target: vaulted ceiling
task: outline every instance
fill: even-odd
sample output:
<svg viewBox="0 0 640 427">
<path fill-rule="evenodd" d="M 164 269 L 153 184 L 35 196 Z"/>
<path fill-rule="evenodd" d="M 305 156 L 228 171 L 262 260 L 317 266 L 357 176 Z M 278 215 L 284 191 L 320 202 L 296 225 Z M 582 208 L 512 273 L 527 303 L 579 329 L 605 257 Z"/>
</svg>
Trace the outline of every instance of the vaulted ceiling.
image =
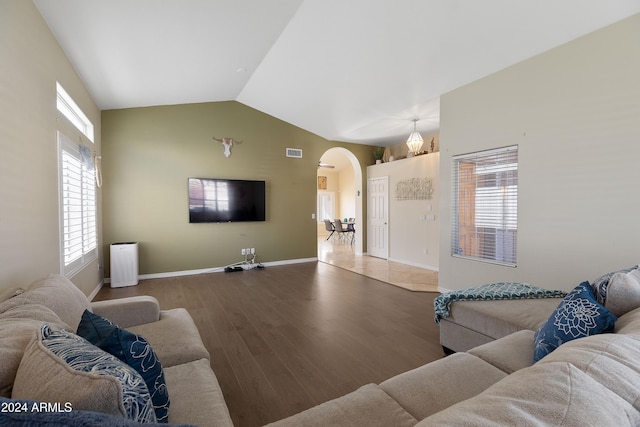
<svg viewBox="0 0 640 427">
<path fill-rule="evenodd" d="M 33 0 L 101 110 L 146 106 L 235 100 L 328 139 L 385 146 L 403 141 L 412 129 L 412 119 L 419 118 L 417 129 L 427 136 L 439 130 L 439 98 L 444 93 L 640 11 L 639 0 L 273 0 Z"/>
</svg>

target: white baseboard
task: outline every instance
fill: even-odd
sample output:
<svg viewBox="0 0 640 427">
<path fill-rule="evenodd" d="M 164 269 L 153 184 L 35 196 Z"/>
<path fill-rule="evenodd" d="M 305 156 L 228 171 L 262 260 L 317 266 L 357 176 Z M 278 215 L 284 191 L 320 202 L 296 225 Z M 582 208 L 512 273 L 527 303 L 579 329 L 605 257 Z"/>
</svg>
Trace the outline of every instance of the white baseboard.
<svg viewBox="0 0 640 427">
<path fill-rule="evenodd" d="M 104 280 L 102 281 L 100 281 L 96 287 L 88 296 L 89 301 L 92 301 L 103 286 L 105 282 Z"/>
<path fill-rule="evenodd" d="M 439 286 L 438 288 L 438 292 L 443 293 L 452 292 L 452 290 L 445 288 Z"/>
<path fill-rule="evenodd" d="M 411 262 L 406 260 L 391 258 L 387 260 L 394 262 L 408 265 L 416 267 L 430 270 L 435 271 L 439 271 L 439 267 L 429 265 Z"/>
<path fill-rule="evenodd" d="M 140 280 L 175 277 L 190 275 L 194 275 L 211 273 L 224 272 L 225 267 L 213 267 L 211 268 L 167 272 L 139 275 L 138 278 Z M 258 263 L 266 267 L 271 266 L 276 266 L 312 262 L 317 262 L 319 258 L 315 257 L 310 258 L 295 259 Z M 110 283 L 111 279 L 108 278 L 103 282 Z"/>
</svg>

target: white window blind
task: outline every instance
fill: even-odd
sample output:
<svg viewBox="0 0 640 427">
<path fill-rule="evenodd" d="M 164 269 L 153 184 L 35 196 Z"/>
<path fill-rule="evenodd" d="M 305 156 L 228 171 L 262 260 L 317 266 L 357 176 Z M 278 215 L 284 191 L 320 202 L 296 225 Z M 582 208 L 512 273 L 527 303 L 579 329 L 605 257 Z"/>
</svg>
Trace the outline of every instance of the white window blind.
<svg viewBox="0 0 640 427">
<path fill-rule="evenodd" d="M 517 261 L 517 204 L 518 182 L 518 150 L 517 145 L 498 149 L 462 155 L 453 157 L 452 173 L 453 201 L 452 228 L 452 256 L 516 266 Z"/>
<path fill-rule="evenodd" d="M 69 276 L 97 257 L 96 251 L 97 243 L 96 218 L 96 200 L 95 171 L 89 156 L 82 156 L 80 146 L 62 134 L 58 133 L 60 156 L 59 172 L 61 204 L 61 269 L 64 275 Z"/>
</svg>

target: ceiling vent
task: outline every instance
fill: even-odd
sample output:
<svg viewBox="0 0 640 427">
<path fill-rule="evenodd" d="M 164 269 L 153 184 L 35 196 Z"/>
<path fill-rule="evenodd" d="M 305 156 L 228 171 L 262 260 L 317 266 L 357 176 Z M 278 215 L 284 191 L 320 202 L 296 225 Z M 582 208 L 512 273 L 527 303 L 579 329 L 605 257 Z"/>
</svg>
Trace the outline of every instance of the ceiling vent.
<svg viewBox="0 0 640 427">
<path fill-rule="evenodd" d="M 286 148 L 286 157 L 298 158 L 302 158 L 302 149 L 292 148 Z"/>
</svg>

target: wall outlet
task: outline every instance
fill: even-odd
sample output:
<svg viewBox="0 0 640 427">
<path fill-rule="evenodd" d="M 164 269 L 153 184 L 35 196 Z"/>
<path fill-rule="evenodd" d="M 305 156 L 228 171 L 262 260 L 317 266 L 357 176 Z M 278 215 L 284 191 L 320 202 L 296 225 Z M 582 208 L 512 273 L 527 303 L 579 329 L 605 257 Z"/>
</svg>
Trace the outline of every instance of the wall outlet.
<svg viewBox="0 0 640 427">
<path fill-rule="evenodd" d="M 423 254 L 426 255 L 428 255 L 428 249 L 426 248 L 423 249 Z"/>
<path fill-rule="evenodd" d="M 255 254 L 255 248 L 251 248 L 250 251 L 251 254 Z"/>
<path fill-rule="evenodd" d="M 245 255 L 247 254 L 247 250 L 244 248 L 242 249 L 241 250 L 241 255 Z"/>
</svg>

